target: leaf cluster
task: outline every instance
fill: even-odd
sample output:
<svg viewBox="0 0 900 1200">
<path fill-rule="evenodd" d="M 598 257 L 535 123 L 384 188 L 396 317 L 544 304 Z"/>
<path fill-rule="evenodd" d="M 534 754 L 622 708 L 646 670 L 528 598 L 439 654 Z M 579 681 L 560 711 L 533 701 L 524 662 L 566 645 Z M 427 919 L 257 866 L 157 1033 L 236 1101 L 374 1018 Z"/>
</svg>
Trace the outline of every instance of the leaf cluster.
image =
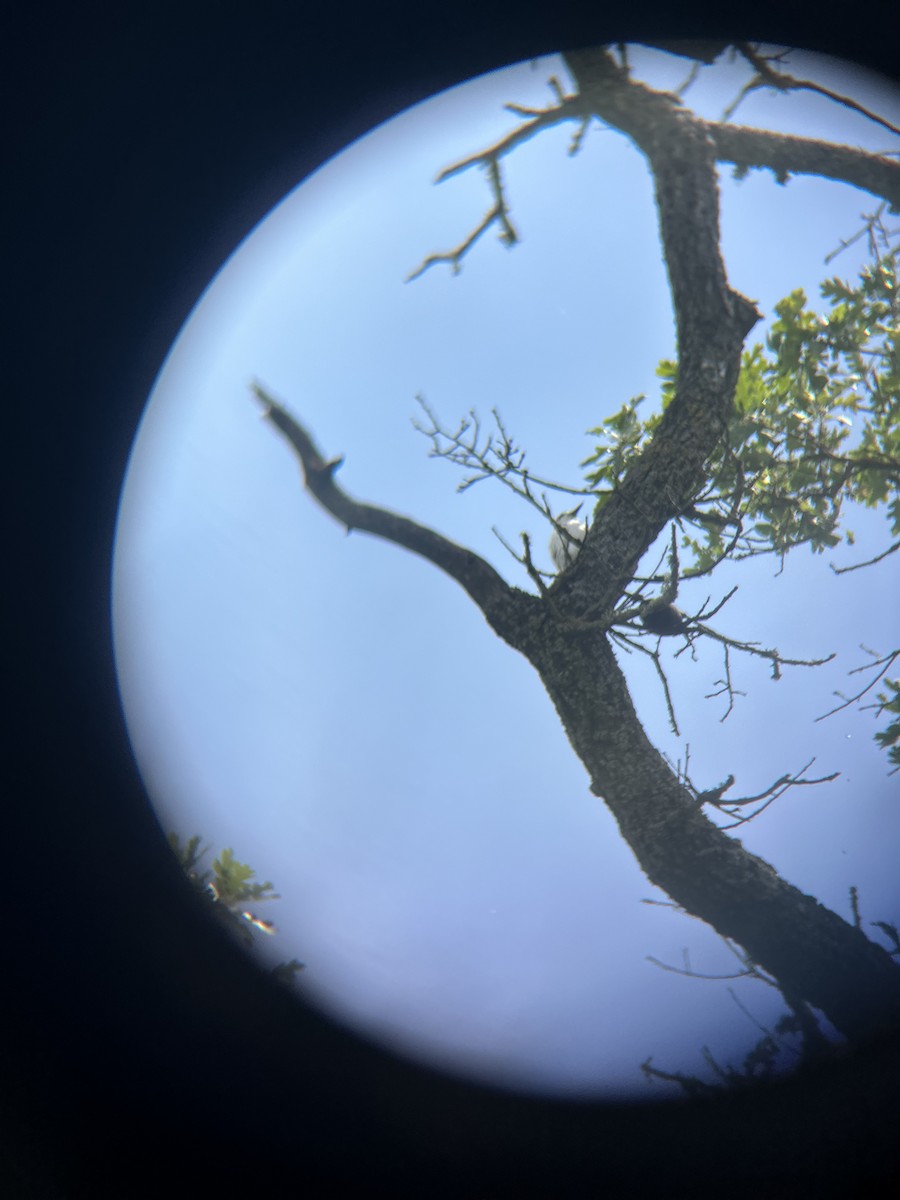
<svg viewBox="0 0 900 1200">
<path fill-rule="evenodd" d="M 221 901 L 228 905 L 239 904 L 249 900 L 276 899 L 280 897 L 274 892 L 274 886 L 271 882 L 259 883 L 250 883 L 256 872 L 251 867 L 236 860 L 231 849 L 226 848 L 222 850 L 218 858 L 213 861 L 213 876 L 212 880 Z"/>
<path fill-rule="evenodd" d="M 639 418 L 637 409 L 647 397 L 642 394 L 632 398 L 617 411 L 597 426 L 588 430 L 588 435 L 601 439 L 593 451 L 580 465 L 584 468 L 591 468 L 586 473 L 586 480 L 591 488 L 614 487 L 620 483 L 633 459 L 650 441 L 661 419 L 661 413 L 652 414 L 645 421 Z M 664 411 L 673 396 L 673 389 L 664 388 L 662 394 L 662 406 Z"/>
<path fill-rule="evenodd" d="M 252 942 L 251 927 L 272 934 L 276 929 L 270 922 L 262 920 L 245 908 L 247 903 L 280 898 L 271 882 L 259 883 L 251 882 L 256 872 L 249 866 L 236 860 L 230 848 L 223 849 L 213 861 L 211 869 L 199 870 L 200 861 L 208 853 L 209 847 L 201 848 L 201 837 L 195 834 L 182 845 L 176 833 L 170 833 L 168 839 L 171 848 L 195 889 L 212 908 L 218 917 L 249 946 Z"/>
<path fill-rule="evenodd" d="M 885 684 L 888 690 L 877 694 L 879 705 L 878 711 L 880 715 L 885 712 L 891 713 L 894 718 L 884 730 L 876 732 L 874 738 L 881 749 L 888 749 L 888 760 L 894 766 L 895 770 L 900 770 L 900 680 L 892 679 L 885 679 Z"/>
<path fill-rule="evenodd" d="M 840 519 L 847 500 L 871 507 L 886 504 L 892 537 L 900 537 L 900 291 L 896 247 L 865 267 L 854 285 L 835 277 L 820 285 L 824 308 L 819 314 L 810 308 L 801 289 L 779 301 L 766 342 L 744 352 L 727 433 L 709 462 L 706 485 L 679 519 L 693 531 L 685 533 L 684 544 L 693 554 L 691 573 L 707 572 L 725 557 L 742 558 L 770 552 L 783 557 L 791 548 L 806 544 L 817 554 L 841 542 Z M 663 416 L 658 412 L 641 421 L 637 409 L 644 397 L 635 398 L 589 433 L 601 440 L 584 463 L 590 486 L 618 485 L 632 457 L 648 443 Z M 676 396 L 678 364 L 665 359 L 658 367 L 663 412 Z M 843 536 L 852 545 L 854 535 L 848 530 Z"/>
<path fill-rule="evenodd" d="M 168 841 L 178 861 L 198 890 L 214 893 L 216 899 L 227 907 L 239 905 L 249 900 L 253 901 L 279 898 L 271 882 L 250 883 L 256 873 L 251 867 L 236 860 L 230 848 L 223 849 L 218 858 L 213 860 L 212 869 L 201 871 L 197 869 L 201 860 L 208 852 L 208 847 L 200 849 L 201 837 L 195 834 L 182 845 L 176 833 L 169 833 Z"/>
</svg>

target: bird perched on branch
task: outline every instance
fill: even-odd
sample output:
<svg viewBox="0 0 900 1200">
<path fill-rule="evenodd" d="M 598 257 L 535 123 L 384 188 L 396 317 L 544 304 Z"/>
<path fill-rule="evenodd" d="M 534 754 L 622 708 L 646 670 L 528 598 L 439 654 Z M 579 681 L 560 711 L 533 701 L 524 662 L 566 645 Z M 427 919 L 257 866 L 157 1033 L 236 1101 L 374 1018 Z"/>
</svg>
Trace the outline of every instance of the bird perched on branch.
<svg viewBox="0 0 900 1200">
<path fill-rule="evenodd" d="M 576 517 L 581 505 L 579 504 L 575 509 L 562 513 L 556 519 L 556 526 L 549 544 L 550 554 L 559 573 L 565 570 L 574 560 L 587 533 L 587 525 Z"/>
<path fill-rule="evenodd" d="M 649 632 L 661 636 L 675 636 L 687 630 L 687 624 L 683 613 L 672 604 L 656 602 L 647 606 L 641 614 L 642 623 Z"/>
</svg>

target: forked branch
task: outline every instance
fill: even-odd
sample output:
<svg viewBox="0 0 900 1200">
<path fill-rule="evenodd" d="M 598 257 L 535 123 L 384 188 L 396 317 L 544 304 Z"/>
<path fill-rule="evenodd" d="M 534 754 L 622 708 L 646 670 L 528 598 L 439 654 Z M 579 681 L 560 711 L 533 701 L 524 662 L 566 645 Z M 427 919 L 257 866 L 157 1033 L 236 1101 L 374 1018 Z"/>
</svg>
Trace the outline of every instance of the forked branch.
<svg viewBox="0 0 900 1200">
<path fill-rule="evenodd" d="M 517 115 L 531 118 L 486 149 L 449 166 L 439 173 L 435 182 L 440 183 L 474 166 L 482 167 L 486 172 L 493 201 L 492 205 L 480 223 L 452 250 L 429 254 L 407 278 L 406 283 L 415 280 L 432 266 L 441 263 L 449 264 L 454 274 L 459 274 L 463 258 L 489 228 L 499 226 L 499 240 L 509 248 L 520 240 L 511 218 L 500 169 L 500 160 L 523 143 L 544 130 L 566 121 L 579 120 L 580 126 L 570 147 L 570 154 L 577 153 L 591 118 L 579 96 L 565 95 L 554 76 L 549 83 L 557 98 L 557 103 L 544 109 L 535 109 L 513 104 L 506 105 L 507 110 Z"/>
<path fill-rule="evenodd" d="M 342 458 L 326 459 L 307 430 L 279 404 L 256 382 L 250 388 L 263 408 L 265 417 L 289 442 L 300 459 L 307 488 L 320 504 L 350 531 L 357 529 L 391 541 L 429 560 L 457 581 L 478 605 L 499 635 L 509 640 L 513 629 L 510 622 L 522 605 L 535 598 L 509 586 L 489 564 L 473 552 L 452 542 L 436 532 L 408 518 L 381 508 L 354 500 L 335 483 L 334 474 L 343 462 Z"/>
<path fill-rule="evenodd" d="M 758 47 L 745 42 L 739 42 L 735 44 L 737 50 L 753 68 L 756 73 L 749 83 L 744 86 L 736 100 L 729 106 L 724 115 L 725 120 L 730 117 L 744 98 L 753 91 L 766 87 L 785 92 L 800 90 L 811 91 L 863 116 L 895 134 L 900 134 L 900 129 L 883 117 L 849 97 L 815 82 L 796 78 L 785 72 L 776 70 L 771 63 L 781 60 L 782 54 L 763 54 Z"/>
</svg>

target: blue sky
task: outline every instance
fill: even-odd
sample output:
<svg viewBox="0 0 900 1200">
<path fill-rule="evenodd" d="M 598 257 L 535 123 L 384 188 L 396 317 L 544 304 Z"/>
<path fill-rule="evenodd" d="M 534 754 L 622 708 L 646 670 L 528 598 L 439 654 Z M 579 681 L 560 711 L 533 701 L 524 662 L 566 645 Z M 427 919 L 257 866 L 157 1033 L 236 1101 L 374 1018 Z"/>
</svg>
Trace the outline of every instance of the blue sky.
<svg viewBox="0 0 900 1200">
<path fill-rule="evenodd" d="M 660 972 L 647 955 L 678 965 L 686 947 L 697 971 L 730 971 L 735 961 L 705 925 L 642 899 L 664 899 L 643 877 L 586 777 L 532 668 L 492 634 L 480 613 L 454 583 L 405 550 L 343 530 L 303 492 L 297 463 L 247 391 L 256 378 L 308 426 L 327 455 L 346 455 L 339 481 L 352 495 L 411 515 L 488 558 L 512 583 L 531 585 L 491 530 L 514 542 L 527 529 L 550 567 L 540 516 L 491 481 L 458 496 L 455 469 L 434 459 L 412 424 L 421 392 L 447 425 L 496 405 L 539 474 L 576 486 L 592 443 L 584 432 L 637 393 L 658 404 L 655 364 L 674 352 L 673 324 L 648 171 L 621 135 L 595 125 L 575 159 L 566 156 L 571 126 L 545 132 L 505 160 L 505 182 L 522 244 L 508 251 L 490 233 L 470 253 L 459 276 L 440 266 L 410 284 L 403 281 L 427 254 L 457 245 L 489 207 L 486 182 L 474 170 L 434 187 L 440 169 L 492 142 L 516 124 L 503 103 L 549 104 L 548 76 L 565 70 L 553 57 L 468 82 L 381 125 L 300 185 L 244 240 L 204 293 L 162 366 L 138 433 L 123 490 L 113 577 L 113 629 L 123 702 L 135 754 L 163 828 L 232 848 L 283 896 L 260 912 L 280 929 L 259 951 L 271 962 L 300 957 L 306 998 L 403 1053 L 486 1082 L 559 1094 L 655 1096 L 638 1069 L 647 1056 L 668 1069 L 700 1070 L 703 1044 L 726 1061 L 750 1047 L 760 1033 L 720 985 Z M 736 794 L 753 793 L 817 755 L 814 773 L 844 772 L 831 786 L 790 792 L 740 836 L 792 882 L 847 914 L 849 885 L 859 885 L 865 919 L 897 919 L 898 783 L 874 743 L 872 714 L 849 711 L 814 724 L 863 659 L 860 641 L 882 652 L 894 647 L 897 562 L 835 578 L 828 563 L 859 560 L 883 545 L 883 517 L 853 513 L 857 548 L 822 558 L 797 551 L 779 578 L 774 560 L 739 565 L 680 593 L 686 610 L 741 584 L 715 627 L 799 657 L 838 652 L 837 663 L 817 671 L 791 670 L 776 685 L 764 664 L 745 658 L 734 665 L 744 696 L 725 724 L 721 700 L 707 700 L 722 663 L 711 645 L 670 665 L 682 737 L 670 735 L 661 693 L 642 663 L 624 661 L 640 715 L 657 744 L 676 759 L 689 741 L 694 781 L 709 787 L 734 772 Z M 801 177 L 783 187 L 761 172 L 737 184 L 722 170 L 722 238 L 729 280 L 769 314 L 780 296 L 835 273 L 852 278 L 864 251 L 854 247 L 828 268 L 822 260 L 876 203 L 847 187 Z M 817 96 L 751 96 L 735 120 L 887 151 L 889 133 Z M 791 67 L 898 118 L 897 95 L 854 69 L 797 54 Z M 685 97 L 695 110 L 717 118 L 747 73 L 725 65 Z M 688 64 L 651 51 L 635 51 L 636 74 L 662 88 L 682 82 Z M 760 1023 L 779 1012 L 778 997 L 760 984 L 743 983 L 737 994 Z"/>
</svg>

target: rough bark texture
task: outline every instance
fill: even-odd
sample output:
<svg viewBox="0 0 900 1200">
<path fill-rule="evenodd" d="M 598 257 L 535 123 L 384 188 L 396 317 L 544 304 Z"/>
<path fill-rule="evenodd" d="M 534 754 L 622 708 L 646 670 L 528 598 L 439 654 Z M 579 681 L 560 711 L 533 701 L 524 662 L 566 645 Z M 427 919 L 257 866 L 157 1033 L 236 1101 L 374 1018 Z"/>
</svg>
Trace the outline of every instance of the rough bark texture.
<svg viewBox="0 0 900 1200">
<path fill-rule="evenodd" d="M 676 315 L 679 369 L 677 391 L 651 443 L 634 461 L 621 485 L 599 512 L 575 561 L 541 598 L 511 587 L 482 559 L 408 519 L 352 500 L 334 484 L 335 463 L 325 462 L 305 430 L 259 388 L 257 394 L 272 421 L 291 442 L 303 463 L 308 489 L 342 523 L 395 541 L 433 561 L 464 587 L 498 635 L 528 658 L 540 674 L 575 751 L 588 771 L 593 792 L 607 803 L 646 876 L 679 905 L 737 943 L 791 995 L 815 1005 L 843 1034 L 855 1039 L 900 1021 L 900 967 L 861 931 L 779 877 L 775 870 L 710 821 L 647 737 L 637 716 L 602 620 L 629 585 L 641 556 L 670 521 L 690 505 L 705 481 L 705 465 L 724 432 L 735 390 L 744 338 L 759 317 L 753 305 L 728 285 L 719 242 L 717 155 L 749 162 L 764 144 L 737 130 L 731 141 L 694 116 L 675 99 L 634 82 L 604 49 L 566 54 L 566 64 L 589 111 L 630 138 L 646 156 L 655 181 L 661 235 Z"/>
<path fill-rule="evenodd" d="M 604 634 L 582 633 L 577 635 L 545 627 L 531 645 L 533 658 L 575 749 L 589 771 L 592 791 L 605 800 L 647 877 L 683 908 L 744 947 L 755 961 L 774 976 L 787 993 L 798 995 L 822 1011 L 848 1037 L 858 1038 L 900 1019 L 900 970 L 888 954 L 853 926 L 781 878 L 774 869 L 709 820 L 648 739 L 633 708 L 625 680 Z"/>
<path fill-rule="evenodd" d="M 769 168 L 782 183 L 791 175 L 812 174 L 849 184 L 885 199 L 895 213 L 900 211 L 900 162 L 853 147 L 836 145 L 817 140 L 726 124 L 708 124 L 707 128 L 715 145 L 717 158 L 743 168 Z"/>
</svg>

